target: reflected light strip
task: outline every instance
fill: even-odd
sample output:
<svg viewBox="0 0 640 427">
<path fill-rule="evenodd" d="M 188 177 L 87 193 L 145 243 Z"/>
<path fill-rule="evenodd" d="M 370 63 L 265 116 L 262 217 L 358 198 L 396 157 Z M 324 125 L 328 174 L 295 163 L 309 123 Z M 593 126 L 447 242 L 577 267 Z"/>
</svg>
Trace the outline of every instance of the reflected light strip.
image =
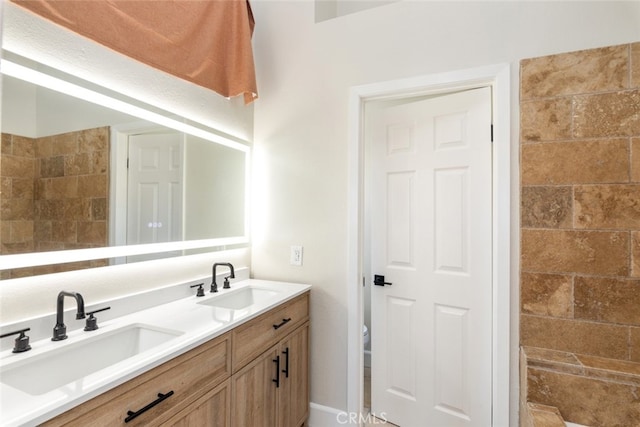
<svg viewBox="0 0 640 427">
<path fill-rule="evenodd" d="M 199 128 L 144 109 L 108 96 L 32 69 L 4 59 L 0 62 L 0 72 L 9 76 L 36 84 L 40 86 L 84 100 L 152 122 L 183 132 L 215 142 L 233 149 L 245 152 L 249 152 L 249 147 L 243 144 Z"/>
<path fill-rule="evenodd" d="M 208 239 L 186 241 L 109 247 L 58 251 L 22 254 L 0 256 L 0 270 L 66 263 L 80 261 L 155 253 L 210 247 L 217 247 L 249 243 L 249 239 L 245 237 L 234 237 L 230 238 Z"/>
</svg>

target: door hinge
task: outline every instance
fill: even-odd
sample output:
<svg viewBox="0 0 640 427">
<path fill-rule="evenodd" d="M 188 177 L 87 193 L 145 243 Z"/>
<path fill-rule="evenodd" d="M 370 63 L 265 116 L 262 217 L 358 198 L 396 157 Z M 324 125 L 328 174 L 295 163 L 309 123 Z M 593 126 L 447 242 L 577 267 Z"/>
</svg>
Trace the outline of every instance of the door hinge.
<svg viewBox="0 0 640 427">
<path fill-rule="evenodd" d="M 490 126 L 490 134 L 491 142 L 495 141 L 494 140 L 494 128 L 492 123 Z"/>
</svg>

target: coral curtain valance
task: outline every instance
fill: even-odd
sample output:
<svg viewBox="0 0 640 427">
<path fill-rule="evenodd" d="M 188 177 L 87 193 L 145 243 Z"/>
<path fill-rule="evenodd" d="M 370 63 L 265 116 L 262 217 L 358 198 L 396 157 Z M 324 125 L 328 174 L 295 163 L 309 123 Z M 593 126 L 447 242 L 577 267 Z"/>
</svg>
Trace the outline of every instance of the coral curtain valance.
<svg viewBox="0 0 640 427">
<path fill-rule="evenodd" d="M 251 40 L 254 24 L 252 13 L 248 0 L 40 0 L 11 0 L 15 3 L 39 15 L 108 47 L 154 67 L 199 85 L 213 90 L 226 97 L 244 95 L 245 103 L 249 103 L 257 97 L 257 92 Z"/>
</svg>

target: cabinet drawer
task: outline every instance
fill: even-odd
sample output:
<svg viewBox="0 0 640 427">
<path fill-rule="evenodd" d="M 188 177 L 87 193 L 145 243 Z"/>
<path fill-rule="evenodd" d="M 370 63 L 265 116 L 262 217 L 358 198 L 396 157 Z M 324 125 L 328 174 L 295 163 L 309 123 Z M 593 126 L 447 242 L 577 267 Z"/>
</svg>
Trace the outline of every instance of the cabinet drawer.
<svg viewBox="0 0 640 427">
<path fill-rule="evenodd" d="M 46 426 L 74 425 L 91 426 L 121 425 L 132 426 L 141 426 L 158 425 L 199 397 L 204 390 L 209 390 L 229 377 L 231 365 L 230 350 L 230 334 L 227 333 L 206 343 L 127 382 L 45 423 Z M 128 411 L 136 412 L 158 399 L 158 393 L 166 394 L 173 390 L 173 394 L 129 422 L 125 424 Z"/>
<path fill-rule="evenodd" d="M 233 345 L 232 356 L 233 373 L 237 371 L 295 329 L 309 318 L 309 292 L 306 293 L 236 328 L 231 332 L 233 337 L 232 341 Z"/>
</svg>

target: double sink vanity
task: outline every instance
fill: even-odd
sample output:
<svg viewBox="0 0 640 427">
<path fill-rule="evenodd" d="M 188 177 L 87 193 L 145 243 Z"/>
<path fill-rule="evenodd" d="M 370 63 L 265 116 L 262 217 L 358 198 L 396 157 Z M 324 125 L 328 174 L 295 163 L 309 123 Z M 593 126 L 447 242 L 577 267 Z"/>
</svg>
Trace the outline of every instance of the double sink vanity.
<svg viewBox="0 0 640 427">
<path fill-rule="evenodd" d="M 115 314 L 99 313 L 99 306 L 89 324 L 97 323 L 98 328 L 88 332 L 77 326 L 84 320 L 66 320 L 76 328 L 69 331 L 66 339 L 55 341 L 50 337 L 31 340 L 31 350 L 15 353 L 8 349 L 0 352 L 0 405 L 2 426 L 48 425 L 120 425 L 299 426 L 308 418 L 309 398 L 308 380 L 309 314 L 309 285 L 248 279 L 233 282 L 230 289 L 209 293 L 209 278 L 135 296 L 132 301 L 121 300 L 108 302 Z M 67 319 L 75 319 L 76 302 L 66 297 Z M 135 301 L 146 301 L 147 307 L 141 310 L 134 309 Z M 117 311 L 118 304 L 131 306 L 127 311 Z M 2 325 L 2 333 L 8 333 L 13 325 Z M 31 324 L 42 324 L 44 319 L 31 319 Z M 149 303 L 155 298 L 163 303 Z"/>
</svg>

